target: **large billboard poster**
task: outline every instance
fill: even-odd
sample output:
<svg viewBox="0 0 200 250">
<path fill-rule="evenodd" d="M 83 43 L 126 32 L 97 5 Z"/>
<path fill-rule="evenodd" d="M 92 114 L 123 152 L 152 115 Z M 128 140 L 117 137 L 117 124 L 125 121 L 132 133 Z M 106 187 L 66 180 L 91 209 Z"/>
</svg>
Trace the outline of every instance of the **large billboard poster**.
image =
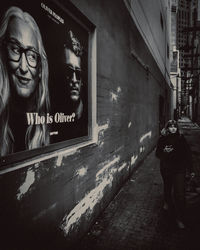
<svg viewBox="0 0 200 250">
<path fill-rule="evenodd" d="M 41 1 L 37 0 L 33 1 L 7 1 L 1 2 L 0 19 L 1 17 L 0 30 L 0 137 L 0 156 L 6 156 L 18 152 L 39 148 L 64 141 L 88 136 L 88 53 L 89 33 L 83 25 L 79 22 L 64 8 L 56 1 Z"/>
</svg>

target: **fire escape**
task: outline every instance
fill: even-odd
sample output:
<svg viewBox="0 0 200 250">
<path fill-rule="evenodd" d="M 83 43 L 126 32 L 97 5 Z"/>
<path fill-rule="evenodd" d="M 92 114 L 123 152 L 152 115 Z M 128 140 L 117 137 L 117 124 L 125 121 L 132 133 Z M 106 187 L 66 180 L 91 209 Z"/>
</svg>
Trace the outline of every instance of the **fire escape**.
<svg viewBox="0 0 200 250">
<path fill-rule="evenodd" d="M 195 7 L 193 14 L 193 26 L 184 28 L 181 32 L 186 33 L 187 39 L 187 43 L 183 46 L 178 49 L 184 51 L 184 55 L 183 56 L 185 63 L 185 67 L 181 67 L 181 111 L 184 111 L 186 115 L 190 117 L 194 122 L 198 122 L 198 118 L 199 112 L 198 113 L 199 103 L 199 69 L 200 71 L 199 64 L 199 59 L 198 59 L 200 55 L 199 52 L 198 43 L 196 43 L 197 39 L 197 33 L 199 33 L 200 29 L 200 28 L 197 24 L 197 11 Z"/>
</svg>

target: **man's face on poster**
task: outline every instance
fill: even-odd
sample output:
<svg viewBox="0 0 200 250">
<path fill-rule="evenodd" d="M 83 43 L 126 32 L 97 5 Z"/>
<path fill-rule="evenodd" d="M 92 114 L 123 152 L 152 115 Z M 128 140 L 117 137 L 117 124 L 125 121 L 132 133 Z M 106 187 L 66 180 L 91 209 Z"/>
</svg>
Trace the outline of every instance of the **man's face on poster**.
<svg viewBox="0 0 200 250">
<path fill-rule="evenodd" d="M 37 38 L 34 32 L 29 25 L 22 20 L 18 18 L 13 18 L 9 23 L 7 31 L 7 38 L 6 43 L 7 53 L 8 65 L 10 72 L 10 78 L 11 84 L 17 94 L 21 97 L 26 98 L 30 97 L 35 90 L 39 80 L 39 63 L 40 57 L 38 53 L 38 47 Z"/>
<path fill-rule="evenodd" d="M 79 103 L 80 99 L 81 91 L 81 84 L 82 86 L 81 79 L 81 58 L 77 56 L 76 55 L 73 51 L 69 49 L 65 49 L 64 52 L 64 66 L 65 74 L 67 81 L 67 90 L 69 94 L 70 101 L 71 101 L 74 103 Z"/>
</svg>

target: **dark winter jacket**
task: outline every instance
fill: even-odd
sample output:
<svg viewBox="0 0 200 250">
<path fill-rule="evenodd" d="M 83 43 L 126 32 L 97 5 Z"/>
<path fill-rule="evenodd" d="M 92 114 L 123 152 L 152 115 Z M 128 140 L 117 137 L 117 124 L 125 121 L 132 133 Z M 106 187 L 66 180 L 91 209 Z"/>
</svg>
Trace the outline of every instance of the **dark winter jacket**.
<svg viewBox="0 0 200 250">
<path fill-rule="evenodd" d="M 160 160 L 160 167 L 175 173 L 184 172 L 185 172 L 187 168 L 191 173 L 192 167 L 192 161 L 191 152 L 189 147 L 183 135 L 181 135 L 178 133 L 174 134 L 163 135 L 159 138 L 156 150 L 156 155 Z M 164 150 L 165 146 L 169 146 L 174 149 L 170 152 L 165 152 Z"/>
</svg>

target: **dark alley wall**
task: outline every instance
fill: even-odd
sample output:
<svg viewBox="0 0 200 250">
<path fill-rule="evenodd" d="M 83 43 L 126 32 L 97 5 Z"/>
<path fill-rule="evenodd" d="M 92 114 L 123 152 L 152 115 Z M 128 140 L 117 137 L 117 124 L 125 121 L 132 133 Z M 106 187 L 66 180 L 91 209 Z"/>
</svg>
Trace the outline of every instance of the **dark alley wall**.
<svg viewBox="0 0 200 250">
<path fill-rule="evenodd" d="M 169 115 L 170 90 L 164 78 L 131 19 L 123 1 L 111 1 L 73 0 L 74 5 L 96 26 L 97 68 L 97 92 L 96 101 L 97 105 L 96 130 L 98 141 L 85 147 L 73 147 L 69 149 L 62 149 L 46 154 L 6 167 L 0 174 L 0 215 L 1 227 L 5 235 L 15 232 L 16 239 L 35 236 L 44 237 L 58 232 L 68 239 L 76 239 L 82 236 L 100 213 L 105 208 L 124 182 L 139 164 L 155 146 L 159 133 L 159 119 L 166 120 Z M 161 97 L 164 101 L 163 108 L 159 112 L 159 101 Z"/>
</svg>

